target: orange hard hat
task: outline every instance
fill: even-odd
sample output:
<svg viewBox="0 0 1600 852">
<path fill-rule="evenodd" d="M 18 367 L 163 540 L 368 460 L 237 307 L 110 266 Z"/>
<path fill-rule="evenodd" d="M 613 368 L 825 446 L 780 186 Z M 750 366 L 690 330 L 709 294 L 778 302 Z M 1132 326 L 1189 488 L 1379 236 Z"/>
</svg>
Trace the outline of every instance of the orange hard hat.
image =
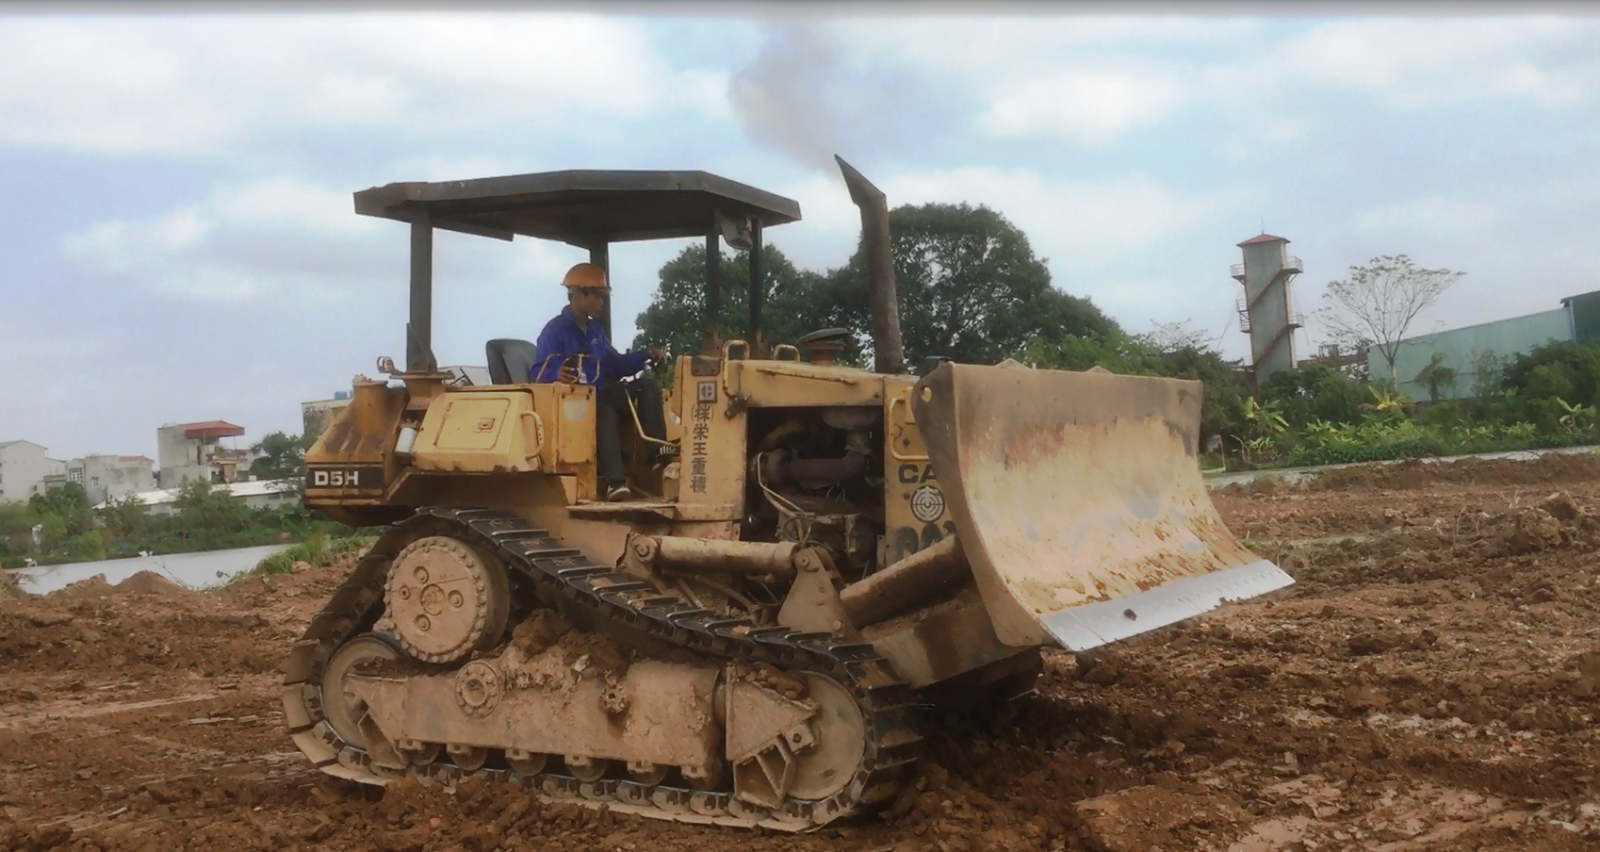
<svg viewBox="0 0 1600 852">
<path fill-rule="evenodd" d="M 605 270 L 600 266 L 593 263 L 584 262 L 573 265 L 566 273 L 561 284 L 569 288 L 585 289 L 610 290 L 606 278 Z"/>
</svg>

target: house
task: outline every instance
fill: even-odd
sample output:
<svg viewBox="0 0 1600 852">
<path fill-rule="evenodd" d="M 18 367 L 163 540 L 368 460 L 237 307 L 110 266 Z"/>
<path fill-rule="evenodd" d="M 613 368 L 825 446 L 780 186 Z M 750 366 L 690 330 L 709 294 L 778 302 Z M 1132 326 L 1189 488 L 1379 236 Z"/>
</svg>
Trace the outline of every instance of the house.
<svg viewBox="0 0 1600 852">
<path fill-rule="evenodd" d="M 65 474 L 65 463 L 48 457 L 46 447 L 27 440 L 0 441 L 0 502 L 25 501 L 34 494 L 43 492 L 46 478 Z"/>
<path fill-rule="evenodd" d="M 163 489 L 175 489 L 186 480 L 199 479 L 216 483 L 227 483 L 245 479 L 250 459 L 249 452 L 221 445 L 219 439 L 243 436 L 245 428 L 218 420 L 179 424 L 166 424 L 158 428 L 158 455 L 159 459 L 158 486 Z"/>
<path fill-rule="evenodd" d="M 66 480 L 83 486 L 92 505 L 122 498 L 130 493 L 155 489 L 154 461 L 143 455 L 129 456 L 93 454 L 66 463 Z"/>
</svg>

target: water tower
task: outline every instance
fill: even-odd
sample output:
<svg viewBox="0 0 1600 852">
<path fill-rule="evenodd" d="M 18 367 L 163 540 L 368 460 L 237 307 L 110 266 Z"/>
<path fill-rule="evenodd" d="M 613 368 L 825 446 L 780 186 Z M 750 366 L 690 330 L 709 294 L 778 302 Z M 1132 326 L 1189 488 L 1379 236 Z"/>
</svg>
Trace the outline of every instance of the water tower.
<svg viewBox="0 0 1600 852">
<path fill-rule="evenodd" d="M 1263 233 L 1237 244 L 1243 254 L 1242 262 L 1231 267 L 1231 276 L 1243 284 L 1245 297 L 1238 305 L 1241 330 L 1250 335 L 1255 384 L 1259 388 L 1272 373 L 1296 367 L 1296 360 L 1293 351 L 1293 332 L 1303 324 L 1301 315 L 1291 312 L 1290 283 L 1302 270 L 1301 260 L 1288 254 L 1286 238 Z"/>
</svg>

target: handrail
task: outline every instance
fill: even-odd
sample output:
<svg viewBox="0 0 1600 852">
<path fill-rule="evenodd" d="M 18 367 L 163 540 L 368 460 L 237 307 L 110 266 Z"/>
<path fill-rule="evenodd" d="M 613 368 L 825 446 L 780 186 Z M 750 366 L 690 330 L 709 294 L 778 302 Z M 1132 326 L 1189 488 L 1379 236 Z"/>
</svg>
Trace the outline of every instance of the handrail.
<svg viewBox="0 0 1600 852">
<path fill-rule="evenodd" d="M 622 392 L 628 403 L 638 436 L 643 440 L 647 442 L 670 447 L 677 448 L 677 444 L 667 440 L 656 439 L 647 435 L 644 429 L 635 404 L 631 394 L 624 388 Z"/>
<path fill-rule="evenodd" d="M 893 439 L 896 436 L 890 435 L 890 454 L 896 461 L 915 462 L 923 462 L 930 461 L 929 455 L 924 454 L 920 455 L 912 454 L 903 455 L 897 451 Z M 890 399 L 888 410 L 886 414 L 886 423 L 892 427 L 894 423 L 893 417 L 896 405 L 907 403 L 907 397 L 898 395 Z M 916 422 L 911 420 L 906 423 Z M 906 411 L 910 411 L 908 406 Z"/>
</svg>

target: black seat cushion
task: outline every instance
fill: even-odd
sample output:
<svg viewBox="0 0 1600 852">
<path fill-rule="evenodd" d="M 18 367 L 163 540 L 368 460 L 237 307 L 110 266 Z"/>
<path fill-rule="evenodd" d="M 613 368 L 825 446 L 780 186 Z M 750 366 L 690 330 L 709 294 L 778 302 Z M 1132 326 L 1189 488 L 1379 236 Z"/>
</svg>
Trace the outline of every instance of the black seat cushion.
<svg viewBox="0 0 1600 852">
<path fill-rule="evenodd" d="M 502 338 L 489 340 L 486 344 L 486 352 L 489 372 L 493 384 L 502 385 L 528 382 L 530 372 L 536 362 L 537 353 L 535 344 L 527 340 Z"/>
</svg>

